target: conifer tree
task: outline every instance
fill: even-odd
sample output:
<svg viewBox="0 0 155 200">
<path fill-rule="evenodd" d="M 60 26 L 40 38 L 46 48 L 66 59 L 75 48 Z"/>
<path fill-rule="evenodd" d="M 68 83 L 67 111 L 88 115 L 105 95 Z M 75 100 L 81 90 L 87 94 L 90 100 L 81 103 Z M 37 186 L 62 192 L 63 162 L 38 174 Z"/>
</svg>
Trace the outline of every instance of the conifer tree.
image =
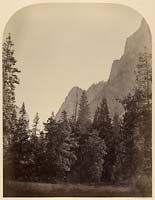
<svg viewBox="0 0 155 200">
<path fill-rule="evenodd" d="M 49 175 L 51 178 L 51 180 L 61 181 L 65 181 L 67 178 L 67 176 L 70 171 L 72 165 L 76 159 L 76 157 L 73 151 L 72 150 L 72 142 L 70 138 L 71 129 L 70 128 L 69 123 L 67 119 L 67 113 L 63 110 L 61 117 L 61 118 L 57 123 L 53 116 L 48 119 L 46 124 L 44 122 L 46 137 L 47 144 L 46 147 L 47 151 L 46 152 L 47 156 L 46 171 Z"/>
<path fill-rule="evenodd" d="M 39 131 L 38 127 L 39 123 L 39 118 L 40 120 L 39 116 L 38 112 L 37 112 L 35 117 L 33 121 L 33 123 L 32 134 L 36 136 L 37 135 Z"/>
<path fill-rule="evenodd" d="M 147 106 L 146 110 L 151 110 L 152 100 L 152 63 L 151 54 L 147 52 L 147 49 L 145 48 L 143 53 L 140 54 L 139 59 L 136 70 L 136 86 L 135 90 L 139 92 L 141 95 L 141 105 L 143 102 L 143 105 Z"/>
<path fill-rule="evenodd" d="M 107 101 L 105 98 L 103 98 L 101 103 L 99 107 L 97 109 L 95 113 L 94 119 L 93 122 L 93 128 L 94 128 L 100 131 L 100 137 L 107 140 L 108 140 L 108 136 L 109 138 L 111 131 L 112 133 L 112 126 L 108 108 Z M 107 139 L 106 138 L 107 136 Z"/>
<path fill-rule="evenodd" d="M 136 82 L 135 95 L 134 93 L 135 99 L 137 96 L 137 126 L 134 133 L 135 137 L 134 139 L 135 141 L 135 150 L 137 153 L 138 157 L 143 157 L 143 161 L 139 160 L 139 163 L 137 171 L 141 171 L 141 173 L 142 173 L 150 177 L 151 177 L 152 167 L 152 115 L 152 61 L 151 54 L 147 52 L 147 49 L 145 48 L 143 53 L 139 56 L 139 61 L 137 65 L 136 78 Z"/>
<path fill-rule="evenodd" d="M 71 167 L 74 165 L 76 160 L 77 160 L 76 153 L 76 149 L 75 149 L 77 146 L 77 142 L 74 136 L 74 133 L 72 133 L 71 128 L 69 122 L 67 118 L 67 112 L 65 111 L 63 111 L 61 115 L 61 118 L 58 123 L 61 134 L 62 134 L 63 140 L 62 148 L 60 154 L 61 152 L 61 155 L 63 162 L 62 170 L 64 174 L 64 178 L 67 179 L 67 176 L 70 171 L 71 171 Z"/>
<path fill-rule="evenodd" d="M 43 148 L 43 144 L 41 144 L 45 141 L 39 139 L 40 134 L 39 136 L 40 131 L 38 127 L 39 121 L 39 115 L 37 112 L 36 115 L 33 121 L 32 129 L 30 134 L 30 141 L 31 149 L 29 153 L 31 158 L 31 162 L 30 164 L 32 177 L 33 179 L 37 179 L 40 177 L 38 177 L 41 170 L 40 167 L 41 169 L 41 162 L 43 161 L 42 158 L 43 154 L 42 156 L 44 150 Z"/>
<path fill-rule="evenodd" d="M 115 157 L 113 168 L 111 174 L 112 172 L 112 181 L 116 183 L 120 178 L 121 171 L 121 167 L 120 150 L 120 146 L 119 146 L 121 142 L 121 120 L 118 114 L 114 114 L 113 120 L 112 123 L 113 140 L 114 151 Z"/>
<path fill-rule="evenodd" d="M 15 109 L 15 88 L 18 83 L 19 85 L 19 79 L 17 75 L 20 72 L 15 65 L 17 61 L 16 60 L 14 56 L 14 52 L 13 47 L 14 45 L 11 39 L 11 37 L 10 32 L 4 43 L 3 44 L 2 59 L 3 77 L 3 131 L 4 145 L 4 149 L 10 142 L 10 134 L 11 129 L 12 117 L 13 114 Z"/>
<path fill-rule="evenodd" d="M 16 130 L 14 136 L 13 142 L 11 146 L 11 152 L 13 156 L 13 160 L 14 174 L 16 179 L 20 178 L 24 179 L 28 177 L 28 172 L 29 158 L 30 146 L 28 138 L 29 138 L 29 134 L 28 136 L 29 130 L 29 122 L 27 114 L 25 107 L 25 104 L 23 103 L 21 108 L 19 112 L 19 118 L 17 121 L 16 126 Z"/>
<path fill-rule="evenodd" d="M 93 128 L 99 131 L 99 135 L 103 140 L 104 138 L 105 143 L 107 147 L 107 154 L 105 158 L 103 175 L 103 179 L 106 181 L 110 181 L 111 179 L 112 169 L 115 161 L 114 144 L 114 136 L 112 132 L 112 126 L 108 108 L 106 99 L 104 97 L 100 105 L 97 109 L 95 113 L 94 119 L 93 122 Z"/>
<path fill-rule="evenodd" d="M 44 165 L 42 171 L 44 171 L 44 174 L 42 174 L 42 178 L 46 180 L 51 179 L 49 180 L 53 180 L 55 178 L 56 174 L 56 170 L 57 170 L 55 165 L 57 153 L 56 147 L 57 148 L 56 144 L 57 140 L 57 133 L 58 127 L 56 121 L 54 117 L 54 115 L 52 112 L 51 118 L 50 116 L 45 124 L 44 122 L 45 139 L 45 146 L 46 152 L 44 160 Z"/>
<path fill-rule="evenodd" d="M 134 174 L 133 174 L 135 171 L 133 167 L 134 149 L 134 131 L 136 127 L 137 112 L 136 103 L 136 99 L 130 93 L 122 102 L 125 112 L 123 116 L 123 120 L 121 130 L 121 140 L 119 144 L 120 151 L 121 163 L 121 179 L 124 180 L 130 181 Z"/>
<path fill-rule="evenodd" d="M 14 156 L 15 156 L 13 151 L 12 150 L 16 142 L 17 126 L 17 114 L 15 108 L 12 115 L 12 121 L 10 125 L 10 133 L 9 146 L 6 147 L 8 148 L 4 148 L 3 151 L 3 168 L 4 180 L 9 178 L 9 179 L 14 177 L 14 170 L 15 172 L 14 165 Z"/>
<path fill-rule="evenodd" d="M 115 113 L 113 119 L 112 123 L 113 133 L 114 133 L 118 136 L 119 136 L 121 125 L 121 120 L 118 114 Z"/>
<path fill-rule="evenodd" d="M 124 173 L 125 178 L 129 179 L 129 177 L 142 177 L 145 175 L 151 178 L 151 141 L 152 119 L 151 115 L 152 111 L 151 107 L 152 103 L 151 80 L 152 82 L 151 71 L 151 55 L 146 52 L 140 55 L 139 60 L 137 65 L 136 78 L 136 86 L 134 89 L 134 94 L 132 95 L 130 94 L 121 102 L 123 106 L 125 111 L 123 119 L 122 129 L 121 132 L 122 136 L 122 140 L 120 148 L 120 155 L 122 155 L 122 173 Z"/>
<path fill-rule="evenodd" d="M 95 183 L 100 182 L 102 178 L 103 166 L 104 162 L 104 158 L 106 154 L 106 146 L 104 140 L 100 138 L 97 130 L 92 130 L 91 132 L 87 132 L 87 133 L 83 139 L 83 140 L 79 148 L 80 155 L 79 159 L 80 165 L 79 175 L 80 177 L 79 179 L 80 183 Z"/>
<path fill-rule="evenodd" d="M 87 98 L 86 93 L 87 92 L 83 91 L 82 94 L 80 101 L 79 108 L 79 112 L 78 116 L 77 123 L 80 128 L 84 130 L 84 129 L 88 129 L 89 128 L 91 123 L 90 118 L 90 113 L 89 106 Z"/>
<path fill-rule="evenodd" d="M 69 124 L 71 128 L 72 133 L 74 133 L 77 137 L 78 135 L 78 129 L 77 122 L 74 116 L 72 116 L 69 120 Z"/>
<path fill-rule="evenodd" d="M 76 158 L 72 164 L 71 168 L 71 172 L 70 170 L 68 177 L 68 180 L 72 182 L 77 182 L 77 180 L 79 176 L 79 171 L 77 170 L 78 160 L 79 143 L 80 133 L 75 116 L 72 116 L 69 120 L 69 125 L 71 129 L 70 137 L 71 145 L 72 143 L 71 147 L 71 151 L 75 153 Z"/>
</svg>

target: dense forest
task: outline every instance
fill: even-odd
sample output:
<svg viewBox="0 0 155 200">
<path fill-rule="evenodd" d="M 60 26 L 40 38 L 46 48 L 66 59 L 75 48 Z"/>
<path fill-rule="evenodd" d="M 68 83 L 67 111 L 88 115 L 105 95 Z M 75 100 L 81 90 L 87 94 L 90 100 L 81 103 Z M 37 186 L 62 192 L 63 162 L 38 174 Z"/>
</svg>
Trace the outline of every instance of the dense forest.
<svg viewBox="0 0 155 200">
<path fill-rule="evenodd" d="M 144 54 L 140 52 L 135 72 L 136 76 L 136 83 L 132 94 L 130 94 L 122 100 L 116 99 L 124 108 L 124 112 L 121 116 L 115 115 L 113 117 L 109 114 L 107 100 L 103 98 L 95 113 L 93 120 L 90 120 L 90 114 L 89 105 L 85 91 L 83 91 L 80 102 L 79 109 L 75 115 L 68 119 L 65 109 L 61 114 L 61 120 L 56 120 L 53 112 L 44 124 L 44 128 L 40 131 L 38 127 L 39 119 L 39 115 L 37 112 L 32 125 L 30 129 L 25 103 L 24 103 L 18 112 L 15 97 L 15 91 L 16 87 L 19 83 L 18 73 L 22 73 L 17 69 L 16 64 L 17 61 L 14 56 L 14 45 L 9 34 L 3 44 L 3 53 L 2 57 L 3 67 L 3 164 L 4 180 L 12 180 L 30 182 L 61 183 L 78 183 L 85 184 L 89 183 L 102 184 L 110 184 L 123 185 L 134 184 L 143 190 L 151 189 L 152 177 L 152 85 L 151 55 L 145 49 Z"/>
</svg>

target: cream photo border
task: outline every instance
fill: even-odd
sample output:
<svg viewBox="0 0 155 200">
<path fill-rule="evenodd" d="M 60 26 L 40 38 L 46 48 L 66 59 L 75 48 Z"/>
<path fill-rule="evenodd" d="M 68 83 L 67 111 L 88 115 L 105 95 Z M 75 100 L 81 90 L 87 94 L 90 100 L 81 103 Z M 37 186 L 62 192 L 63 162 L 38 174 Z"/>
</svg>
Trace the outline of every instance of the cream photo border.
<svg viewBox="0 0 155 200">
<path fill-rule="evenodd" d="M 155 62 L 155 36 L 155 0 L 98 0 L 100 1 L 94 0 L 74 0 L 70 1 L 62 0 L 12 0 L 1 0 L 0 3 L 0 46 L 1 44 L 0 53 L 0 58 L 2 55 L 2 44 L 3 32 L 7 23 L 12 16 L 20 9 L 27 6 L 43 3 L 110 3 L 123 5 L 135 9 L 135 11 L 139 12 L 146 20 L 151 30 L 152 36 L 152 66 L 153 78 L 152 89 L 153 93 L 152 102 L 155 100 L 154 97 L 155 85 L 154 76 L 155 70 L 153 66 L 154 66 Z M 2 129 L 2 68 L 1 66 L 0 73 L 0 199 L 18 199 L 16 198 L 4 198 L 3 195 L 3 155 L 2 134 L 3 134 Z M 153 144 L 155 144 L 155 138 L 153 134 L 152 135 L 152 144 L 153 148 L 152 149 L 153 155 L 152 159 L 153 165 L 152 184 L 152 188 L 155 188 L 154 178 L 155 176 L 155 157 L 154 155 L 155 149 Z M 70 197 L 66 197 L 60 198 L 56 197 L 53 197 L 49 198 L 17 198 L 22 200 L 29 199 L 54 199 L 52 200 L 59 199 L 65 199 L 63 200 L 71 199 L 75 199 L 77 200 L 82 199 L 86 199 L 84 200 L 91 199 L 89 198 L 83 197 L 85 198 L 75 197 L 77 198 Z M 144 198 L 139 198 L 119 197 L 113 198 L 107 197 L 109 198 L 99 198 L 101 199 L 105 199 L 109 200 L 111 199 L 118 200 L 122 199 L 125 200 L 136 199 L 140 200 Z M 146 199 L 155 199 L 155 191 L 153 190 L 151 198 L 145 198 Z M 154 103 L 153 103 L 152 120 L 155 119 L 154 112 L 153 112 L 155 108 Z M 152 122 L 152 129 L 152 133 L 154 133 L 154 125 Z M 99 199 L 97 197 L 91 198 L 92 200 L 97 199 Z M 1 63 L 2 65 L 2 60 Z"/>
</svg>

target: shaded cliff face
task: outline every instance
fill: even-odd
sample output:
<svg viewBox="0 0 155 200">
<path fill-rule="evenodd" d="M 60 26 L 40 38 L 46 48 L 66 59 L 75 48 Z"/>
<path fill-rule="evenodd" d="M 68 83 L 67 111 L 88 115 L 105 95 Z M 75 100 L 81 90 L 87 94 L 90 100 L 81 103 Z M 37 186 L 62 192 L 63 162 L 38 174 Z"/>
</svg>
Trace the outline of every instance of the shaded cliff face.
<svg viewBox="0 0 155 200">
<path fill-rule="evenodd" d="M 65 100 L 59 110 L 57 114 L 56 113 L 56 118 L 57 120 L 60 119 L 61 114 L 63 110 L 67 111 L 67 114 L 69 118 L 73 116 L 75 116 L 75 112 L 77 112 L 78 114 L 80 100 L 82 93 L 83 90 L 81 88 L 77 87 L 73 87 L 65 99 Z M 96 84 L 92 84 L 88 89 L 86 92 L 88 99 L 88 101 L 89 103 L 93 101 L 95 96 L 102 90 L 104 85 L 105 85 L 105 82 L 102 81 Z M 77 109 L 76 111 L 76 107 L 77 105 Z"/>
<path fill-rule="evenodd" d="M 82 94 L 82 89 L 78 87 L 73 87 L 70 91 L 66 98 L 65 99 L 65 100 L 61 106 L 57 114 L 56 115 L 56 119 L 59 120 L 61 116 L 61 113 L 65 110 L 67 113 L 68 117 L 73 117 L 71 116 L 75 115 L 76 105 L 80 100 L 80 98 Z"/>
<path fill-rule="evenodd" d="M 119 116 L 123 111 L 123 109 L 119 102 L 115 100 L 118 98 L 121 99 L 128 95 L 128 94 L 133 92 L 133 89 L 135 85 L 135 72 L 136 66 L 138 62 L 138 58 L 140 53 L 144 52 L 144 51 L 146 47 L 148 52 L 151 52 L 151 34 L 148 26 L 145 20 L 142 20 L 141 24 L 138 30 L 129 37 L 127 38 L 126 42 L 123 56 L 118 60 L 113 61 L 113 62 L 109 79 L 106 86 L 102 90 L 95 98 L 94 103 L 93 101 L 90 105 L 93 116 L 95 110 L 97 106 L 101 101 L 104 96 L 107 100 L 110 113 L 113 116 L 116 112 Z"/>
<path fill-rule="evenodd" d="M 151 34 L 148 26 L 145 20 L 143 19 L 140 26 L 138 30 L 129 37 L 127 38 L 125 46 L 124 53 L 119 60 L 114 60 L 112 66 L 110 76 L 108 82 L 99 82 L 98 84 L 94 84 L 86 91 L 90 107 L 91 117 L 92 120 L 97 107 L 100 103 L 104 96 L 107 100 L 110 113 L 112 116 L 116 113 L 120 115 L 123 111 L 122 106 L 118 103 L 117 98 L 122 99 L 127 95 L 132 92 L 135 85 L 135 72 L 136 66 L 138 62 L 138 58 L 140 53 L 144 52 L 146 47 L 148 52 L 151 52 Z M 60 114 L 63 110 L 67 110 L 68 118 L 75 114 L 75 107 L 76 103 L 80 101 L 80 98 L 83 90 L 75 86 L 69 93 L 61 107 L 56 115 L 56 119 L 60 119 Z"/>
<path fill-rule="evenodd" d="M 148 26 L 145 20 L 142 20 L 141 24 L 139 28 L 134 34 L 127 38 L 125 46 L 124 53 L 120 60 L 116 60 L 113 62 L 111 71 L 109 79 L 109 84 L 114 87 L 121 92 L 123 96 L 128 94 L 131 90 L 135 84 L 135 70 L 138 60 L 139 54 L 143 52 L 145 52 L 144 51 L 146 47 L 149 52 L 151 52 L 151 34 Z"/>
</svg>

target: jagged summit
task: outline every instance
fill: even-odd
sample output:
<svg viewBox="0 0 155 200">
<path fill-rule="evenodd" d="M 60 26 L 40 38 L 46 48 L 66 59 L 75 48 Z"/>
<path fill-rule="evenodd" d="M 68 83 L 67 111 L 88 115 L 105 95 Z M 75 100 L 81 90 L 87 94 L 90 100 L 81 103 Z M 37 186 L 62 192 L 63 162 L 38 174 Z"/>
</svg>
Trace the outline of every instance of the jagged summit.
<svg viewBox="0 0 155 200">
<path fill-rule="evenodd" d="M 108 105 L 111 116 L 115 114 L 115 113 L 120 114 L 123 112 L 123 109 L 116 99 L 125 97 L 127 94 L 132 93 L 135 83 L 135 70 L 138 60 L 139 54 L 143 52 L 146 47 L 149 52 L 151 52 L 151 33 L 147 23 L 144 18 L 141 23 L 139 29 L 130 36 L 126 40 L 124 52 L 120 59 L 114 60 L 112 65 L 111 72 L 109 78 L 107 82 L 102 81 L 96 84 L 91 85 L 86 92 L 90 106 L 91 118 L 93 118 L 95 111 L 97 107 L 100 103 L 103 97 L 107 98 Z M 64 102 L 60 108 L 55 118 L 59 120 L 60 114 L 63 110 L 66 110 L 68 114 L 68 118 L 72 116 L 74 112 L 76 103 L 79 103 L 82 92 L 82 89 L 78 87 L 73 87 L 67 96 Z"/>
</svg>

